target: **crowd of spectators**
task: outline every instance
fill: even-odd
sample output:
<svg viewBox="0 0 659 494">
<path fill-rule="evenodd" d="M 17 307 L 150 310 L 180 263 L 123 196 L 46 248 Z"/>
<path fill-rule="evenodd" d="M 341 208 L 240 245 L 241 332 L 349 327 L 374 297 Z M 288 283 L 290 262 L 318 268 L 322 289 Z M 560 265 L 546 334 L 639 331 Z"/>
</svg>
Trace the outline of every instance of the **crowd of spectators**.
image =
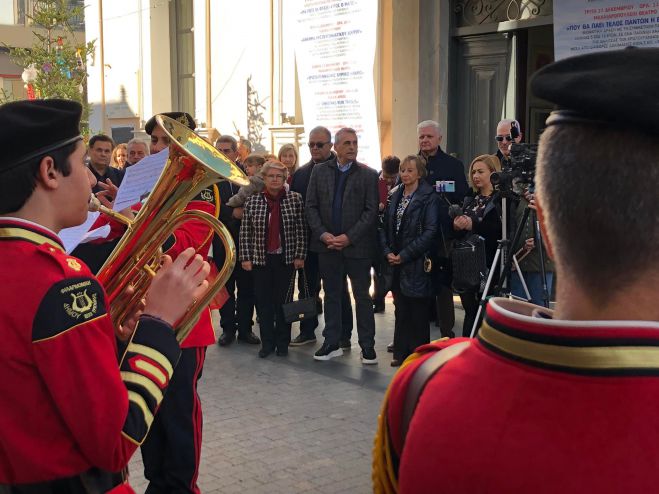
<svg viewBox="0 0 659 494">
<path fill-rule="evenodd" d="M 466 173 L 462 162 L 442 150 L 443 133 L 437 121 L 423 121 L 417 125 L 418 151 L 401 160 L 395 156 L 384 156 L 379 174 L 371 167 L 357 161 L 358 141 L 355 130 L 343 128 L 333 137 L 326 127 L 317 127 L 308 132 L 309 162 L 300 166 L 297 147 L 286 143 L 275 154 L 241 152 L 240 144 L 233 136 L 221 135 L 214 146 L 241 167 L 251 183 L 241 188 L 226 180 L 219 184 L 220 218 L 233 236 L 238 261 L 226 286 L 229 297 L 220 310 L 220 346 L 226 347 L 236 339 L 251 344 L 261 344 L 259 356 L 287 355 L 288 347 L 316 343 L 317 315 L 300 321 L 298 334 L 292 337 L 290 323 L 284 322 L 282 308 L 291 280 L 297 277 L 300 296 L 305 282 L 308 294 L 317 300 L 317 314 L 324 314 L 323 340 L 313 358 L 324 361 L 340 356 L 352 346 L 353 314 L 351 294 L 354 301 L 358 339 L 363 364 L 376 364 L 374 313 L 385 312 L 385 295 L 392 292 L 395 310 L 394 341 L 387 347 L 393 354 L 392 366 L 398 366 L 420 345 L 430 340 L 430 324 L 434 321 L 445 338 L 455 336 L 454 295 L 458 295 L 465 313 L 461 335 L 470 336 L 484 287 L 463 290 L 452 285 L 451 245 L 475 234 L 484 240 L 487 267 L 491 266 L 502 232 L 500 198 L 489 178 L 510 160 L 510 145 L 522 139 L 511 135 L 511 127 L 520 125 L 513 119 L 499 121 L 494 139 L 496 153 L 474 157 Z M 161 136 L 151 134 L 151 146 L 137 138 L 116 147 L 108 136 L 93 136 L 89 146 L 89 166 L 99 182 L 98 191 L 108 182 L 120 185 L 125 169 L 168 144 Z M 531 215 L 527 216 L 517 254 L 521 261 L 522 275 L 514 271 L 510 280 L 512 294 L 525 298 L 522 279 L 526 281 L 533 303 L 543 303 L 542 284 Z M 526 206 L 534 207 L 532 193 L 519 193 L 513 225 L 522 221 Z M 224 263 L 223 245 L 215 238 L 211 254 L 218 268 Z M 547 285 L 551 292 L 552 262 L 546 259 Z M 450 215 L 450 205 L 459 205 L 462 214 Z M 260 327 L 260 337 L 252 330 L 256 319 Z M 500 271 L 496 266 L 492 281 L 495 285 Z"/>
</svg>

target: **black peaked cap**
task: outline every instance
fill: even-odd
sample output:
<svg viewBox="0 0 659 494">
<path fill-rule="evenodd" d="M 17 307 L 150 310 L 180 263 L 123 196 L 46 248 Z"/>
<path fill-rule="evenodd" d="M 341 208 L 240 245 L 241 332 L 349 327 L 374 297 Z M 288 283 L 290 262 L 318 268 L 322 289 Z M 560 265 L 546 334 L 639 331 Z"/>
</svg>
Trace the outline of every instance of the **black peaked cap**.
<svg viewBox="0 0 659 494">
<path fill-rule="evenodd" d="M 78 102 L 58 99 L 47 100 L 27 100 L 8 103 L 0 106 L 0 148 L 2 152 L 0 159 L 0 173 L 10 170 L 44 154 L 56 150 L 81 138 L 79 126 L 83 107 Z"/>
<path fill-rule="evenodd" d="M 558 111 L 552 113 L 547 120 L 547 125 L 581 122 L 629 128 L 655 135 L 659 133 L 659 48 L 632 48 L 592 53 L 564 59 L 546 66 L 539 70 L 531 79 L 531 89 L 536 96 L 558 105 Z"/>
<path fill-rule="evenodd" d="M 165 112 L 159 114 L 166 116 L 175 120 L 182 124 L 188 126 L 193 132 L 196 128 L 196 124 L 192 116 L 185 112 Z M 145 132 L 150 136 L 156 125 L 155 115 L 146 122 L 145 127 Z"/>
</svg>

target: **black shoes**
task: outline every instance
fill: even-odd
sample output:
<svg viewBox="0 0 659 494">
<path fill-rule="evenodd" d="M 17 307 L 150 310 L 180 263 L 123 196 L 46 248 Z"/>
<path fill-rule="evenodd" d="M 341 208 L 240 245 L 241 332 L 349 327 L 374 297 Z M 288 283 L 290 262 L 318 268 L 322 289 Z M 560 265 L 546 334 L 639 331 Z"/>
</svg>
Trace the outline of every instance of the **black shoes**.
<svg viewBox="0 0 659 494">
<path fill-rule="evenodd" d="M 231 334 L 229 333 L 223 332 L 220 337 L 218 341 L 219 346 L 226 347 L 224 346 L 229 346 L 235 339 L 235 334 Z"/>
<path fill-rule="evenodd" d="M 345 349 L 347 350 L 351 349 L 351 342 L 348 338 L 348 340 L 341 340 L 339 346 L 341 349 Z"/>
<path fill-rule="evenodd" d="M 324 342 L 320 349 L 315 352 L 314 356 L 314 360 L 325 361 L 329 360 L 335 357 L 343 356 L 343 349 L 336 345 L 330 345 Z"/>
<path fill-rule="evenodd" d="M 373 307 L 374 313 L 384 313 L 385 311 L 385 304 L 384 300 L 381 301 L 379 300 L 375 301 L 374 300 Z"/>
<path fill-rule="evenodd" d="M 389 353 L 393 353 L 394 349 L 394 344 L 393 342 L 387 345 L 387 352 Z"/>
<path fill-rule="evenodd" d="M 262 349 L 259 350 L 258 354 L 259 358 L 265 358 L 269 356 L 273 351 L 262 348 Z"/>
<path fill-rule="evenodd" d="M 288 354 L 288 349 L 277 349 L 276 351 L 276 355 L 282 357 L 287 356 Z"/>
<path fill-rule="evenodd" d="M 393 359 L 390 364 L 392 368 L 393 367 L 397 367 L 401 366 L 402 362 L 402 361 L 397 359 Z"/>
<path fill-rule="evenodd" d="M 237 340 L 246 343 L 255 345 L 261 343 L 261 339 L 251 331 L 243 336 L 239 334 Z M 228 346 L 236 340 L 235 334 L 223 332 L 218 340 L 218 344 L 223 347 Z"/>
<path fill-rule="evenodd" d="M 306 336 L 301 333 L 290 342 L 290 346 L 297 347 L 295 346 L 300 346 L 311 343 L 316 343 L 316 340 L 317 341 L 315 336 Z"/>
<path fill-rule="evenodd" d="M 254 345 L 262 343 L 259 337 L 255 335 L 251 330 L 250 332 L 244 335 L 239 335 L 237 339 L 242 342 L 243 342 Z"/>
<path fill-rule="evenodd" d="M 361 356 L 361 360 L 362 364 L 369 365 L 377 364 L 377 358 L 375 350 L 372 348 L 363 348 L 362 351 Z"/>
</svg>

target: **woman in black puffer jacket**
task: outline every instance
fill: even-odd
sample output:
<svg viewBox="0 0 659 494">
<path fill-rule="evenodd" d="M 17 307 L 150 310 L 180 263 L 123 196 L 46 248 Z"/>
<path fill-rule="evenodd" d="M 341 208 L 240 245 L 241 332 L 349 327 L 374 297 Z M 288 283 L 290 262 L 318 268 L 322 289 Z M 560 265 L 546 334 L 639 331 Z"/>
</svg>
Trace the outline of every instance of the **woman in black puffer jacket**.
<svg viewBox="0 0 659 494">
<path fill-rule="evenodd" d="M 394 297 L 395 311 L 394 356 L 391 366 L 397 366 L 419 346 L 429 342 L 430 333 L 429 312 L 429 305 L 434 294 L 430 273 L 425 272 L 424 265 L 426 254 L 433 252 L 438 236 L 438 226 L 439 204 L 434 189 L 423 180 L 426 174 L 425 162 L 420 156 L 410 155 L 405 158 L 400 166 L 400 178 L 401 184 L 390 191 L 382 225 L 379 231 L 380 242 L 385 260 L 390 269 L 392 277 L 391 289 Z"/>
</svg>

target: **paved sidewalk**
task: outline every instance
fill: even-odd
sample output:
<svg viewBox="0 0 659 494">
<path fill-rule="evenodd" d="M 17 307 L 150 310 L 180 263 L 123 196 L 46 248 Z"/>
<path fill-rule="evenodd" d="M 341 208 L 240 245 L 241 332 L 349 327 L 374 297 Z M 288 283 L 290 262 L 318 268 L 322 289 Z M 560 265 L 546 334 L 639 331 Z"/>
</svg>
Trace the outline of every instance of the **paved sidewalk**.
<svg viewBox="0 0 659 494">
<path fill-rule="evenodd" d="M 209 347 L 200 388 L 204 414 L 204 424 L 199 485 L 203 493 L 371 493 L 370 473 L 372 441 L 383 394 L 396 369 L 390 367 L 391 354 L 386 353 L 386 346 L 393 338 L 393 305 L 388 298 L 385 314 L 376 314 L 376 347 L 379 365 L 363 366 L 360 362 L 356 331 L 353 331 L 353 348 L 342 357 L 326 362 L 315 362 L 311 357 L 321 341 L 322 318 L 317 334 L 319 343 L 290 349 L 288 357 L 271 356 L 264 360 L 257 357 L 258 347 L 236 342 L 227 348 Z M 131 483 L 138 493 L 144 492 L 146 485 L 139 451 L 131 463 Z M 456 329 L 462 325 L 462 311 L 456 309 Z M 440 338 L 439 330 L 432 325 L 431 339 Z M 293 328 L 293 337 L 298 331 L 296 323 Z"/>
</svg>

